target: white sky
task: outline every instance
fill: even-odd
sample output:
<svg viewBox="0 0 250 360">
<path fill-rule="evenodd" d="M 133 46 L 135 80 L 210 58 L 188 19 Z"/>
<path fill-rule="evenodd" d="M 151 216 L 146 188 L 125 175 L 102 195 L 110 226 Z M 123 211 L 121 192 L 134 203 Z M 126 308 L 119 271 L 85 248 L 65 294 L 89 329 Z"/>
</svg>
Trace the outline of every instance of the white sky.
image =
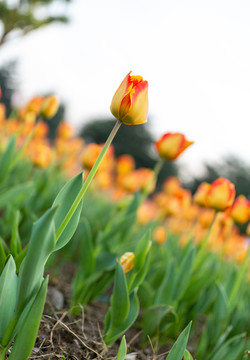
<svg viewBox="0 0 250 360">
<path fill-rule="evenodd" d="M 109 106 L 114 92 L 128 71 L 132 70 L 134 75 L 142 75 L 149 83 L 149 111 L 151 128 L 157 137 L 168 131 L 184 132 L 188 138 L 196 143 L 184 153 L 180 161 L 192 168 L 204 160 L 214 160 L 229 153 L 236 154 L 249 161 L 250 108 L 250 0 L 244 0 L 122 0 L 74 0 L 68 9 L 71 22 L 68 26 L 55 24 L 32 33 L 21 39 L 9 41 L 1 50 L 0 65 L 9 59 L 15 58 L 19 60 L 20 91 L 19 101 L 24 102 L 37 93 L 55 92 L 67 106 L 67 120 L 78 127 L 86 121 L 93 118 L 110 116 Z"/>
</svg>

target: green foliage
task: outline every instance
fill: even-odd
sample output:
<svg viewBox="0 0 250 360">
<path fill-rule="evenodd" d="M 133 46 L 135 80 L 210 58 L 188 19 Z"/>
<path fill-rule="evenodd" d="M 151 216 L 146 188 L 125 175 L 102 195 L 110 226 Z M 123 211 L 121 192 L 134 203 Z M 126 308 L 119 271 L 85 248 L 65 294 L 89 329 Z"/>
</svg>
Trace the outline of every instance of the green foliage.
<svg viewBox="0 0 250 360">
<path fill-rule="evenodd" d="M 187 344 L 189 336 L 189 334 L 191 326 L 191 321 L 188 326 L 181 332 L 178 338 L 171 349 L 170 353 L 169 354 L 166 359 L 167 360 L 181 360 L 184 354 Z"/>
<path fill-rule="evenodd" d="M 23 0 L 16 4 L 12 4 L 7 0 L 1 0 L 0 5 L 0 22 L 2 26 L 2 32 L 0 38 L 0 45 L 4 44 L 7 40 L 9 34 L 13 31 L 18 29 L 22 35 L 29 33 L 31 31 L 54 22 L 62 22 L 64 23 L 68 21 L 67 17 L 63 15 L 59 16 L 55 16 L 50 12 L 51 14 L 42 18 L 37 15 L 37 10 L 43 8 L 47 8 L 47 14 L 50 9 L 50 5 L 55 1 L 53 0 Z M 61 0 L 63 3 L 68 2 L 72 0 Z"/>
<path fill-rule="evenodd" d="M 122 340 L 120 344 L 117 356 L 117 360 L 125 360 L 127 351 L 127 349 L 125 335 L 122 338 Z"/>
</svg>

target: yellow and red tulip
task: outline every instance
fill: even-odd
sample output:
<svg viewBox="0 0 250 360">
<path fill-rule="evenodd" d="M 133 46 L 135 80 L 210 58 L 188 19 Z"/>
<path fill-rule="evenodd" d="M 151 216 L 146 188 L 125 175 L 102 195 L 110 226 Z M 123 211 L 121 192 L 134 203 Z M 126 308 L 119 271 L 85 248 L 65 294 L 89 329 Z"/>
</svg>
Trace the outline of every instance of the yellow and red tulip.
<svg viewBox="0 0 250 360">
<path fill-rule="evenodd" d="M 194 143 L 195 142 L 189 141 L 188 141 L 184 135 L 180 133 L 169 133 L 171 132 L 164 134 L 155 144 L 157 150 L 161 158 L 165 159 L 166 160 L 173 160 L 177 159 L 182 152 L 188 147 Z"/>
<path fill-rule="evenodd" d="M 221 211 L 225 210 L 232 205 L 235 197 L 235 188 L 234 184 L 229 181 L 228 179 L 220 177 L 212 183 L 210 188 L 208 191 L 206 198 L 206 202 L 207 206 Z"/>
<path fill-rule="evenodd" d="M 196 204 L 202 206 L 206 206 L 207 202 L 206 198 L 207 198 L 208 191 L 210 190 L 211 185 L 209 183 L 205 182 L 204 182 L 200 184 L 195 194 L 194 195 L 193 199 Z"/>
<path fill-rule="evenodd" d="M 230 215 L 236 223 L 242 224 L 246 223 L 249 219 L 249 211 L 248 204 L 249 202 L 244 195 L 239 195 L 235 200 L 232 206 L 229 210 L 229 213 Z"/>
<path fill-rule="evenodd" d="M 136 125 L 145 123 L 147 121 L 148 107 L 148 82 L 144 80 L 141 76 L 130 76 L 131 72 L 129 72 L 124 79 L 117 90 L 113 97 L 110 109 L 115 118 L 121 122 L 127 125 Z"/>
<path fill-rule="evenodd" d="M 41 107 L 41 115 L 45 118 L 52 118 L 57 112 L 59 107 L 59 103 L 57 97 L 53 96 L 47 96 L 44 100 Z"/>
</svg>

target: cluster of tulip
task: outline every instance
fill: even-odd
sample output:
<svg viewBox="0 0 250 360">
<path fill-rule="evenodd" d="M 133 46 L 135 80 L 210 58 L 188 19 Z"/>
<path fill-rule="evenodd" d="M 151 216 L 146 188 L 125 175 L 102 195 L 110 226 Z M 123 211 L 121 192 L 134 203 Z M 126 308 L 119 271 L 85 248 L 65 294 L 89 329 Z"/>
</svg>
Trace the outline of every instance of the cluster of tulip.
<svg viewBox="0 0 250 360">
<path fill-rule="evenodd" d="M 31 352 L 38 329 L 47 292 L 48 278 L 44 278 L 44 269 L 49 258 L 68 243 L 67 256 L 71 253 L 75 238 L 83 251 L 78 251 L 79 266 L 73 279 L 71 309 L 72 315 L 101 294 L 114 282 L 113 292 L 104 322 L 103 338 L 107 345 L 112 344 L 135 322 L 141 306 L 143 316 L 141 322 L 143 342 L 149 336 L 156 342 L 179 336 L 166 360 L 193 359 L 186 348 L 192 318 L 199 328 L 199 319 L 202 315 L 207 317 L 205 329 L 198 341 L 197 352 L 198 359 L 221 360 L 224 356 L 229 360 L 242 358 L 245 347 L 245 324 L 244 311 L 249 305 L 246 300 L 249 294 L 243 286 L 247 269 L 247 238 L 237 232 L 232 222 L 244 223 L 249 220 L 249 202 L 242 195 L 236 199 L 234 186 L 228 180 L 220 178 L 210 185 L 202 184 L 193 197 L 189 191 L 183 188 L 177 178 L 166 178 L 162 192 L 153 194 L 158 174 L 165 160 L 174 161 L 192 142 L 179 133 L 167 133 L 154 144 L 160 157 L 155 169 L 136 169 L 134 160 L 126 154 L 115 160 L 111 143 L 121 124 L 136 125 L 146 123 L 148 108 L 148 83 L 139 76 L 132 76 L 128 73 L 112 99 L 111 110 L 117 121 L 104 145 L 91 144 L 85 145 L 82 140 L 74 136 L 72 128 L 66 123 L 60 124 L 54 146 L 47 139 L 48 128 L 41 118 L 51 118 L 59 108 L 56 97 L 34 98 L 27 106 L 6 119 L 4 107 L 0 105 L 0 138 L 1 142 L 0 173 L 0 268 L 0 360 L 4 360 L 11 346 L 10 360 L 26 360 Z M 55 198 L 56 173 L 60 167 L 72 178 L 64 184 Z M 244 262 L 239 265 L 224 262 L 209 249 Z M 31 171 L 25 171 L 27 165 L 26 157 L 33 163 Z M 109 194 L 103 207 L 101 192 Z M 119 360 L 125 359 L 123 339 L 121 351 Z M 97 201 L 90 197 L 98 192 Z M 155 241 L 151 242 L 151 230 Z M 92 190 L 85 196 L 90 185 Z M 38 174 L 32 170 L 40 168 Z M 93 225 L 98 220 L 98 225 Z"/>
</svg>

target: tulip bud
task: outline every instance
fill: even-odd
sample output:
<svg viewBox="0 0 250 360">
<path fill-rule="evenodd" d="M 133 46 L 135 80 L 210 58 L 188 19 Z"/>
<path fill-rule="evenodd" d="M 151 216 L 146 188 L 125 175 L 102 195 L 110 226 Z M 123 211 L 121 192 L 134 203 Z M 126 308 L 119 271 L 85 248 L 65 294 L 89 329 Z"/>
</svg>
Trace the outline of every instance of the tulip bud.
<svg viewBox="0 0 250 360">
<path fill-rule="evenodd" d="M 134 266 L 134 253 L 130 252 L 127 252 L 123 254 L 120 259 L 120 263 L 122 267 L 125 274 L 131 270 Z"/>
<path fill-rule="evenodd" d="M 247 222 L 249 218 L 248 209 L 248 201 L 244 195 L 241 195 L 237 197 L 230 210 L 229 211 L 230 216 L 232 217 L 234 221 L 240 224 L 243 224 Z"/>
<path fill-rule="evenodd" d="M 45 98 L 43 103 L 41 107 L 41 115 L 45 118 L 51 118 L 56 114 L 58 110 L 59 104 L 57 97 L 53 96 L 49 96 Z"/>
<path fill-rule="evenodd" d="M 188 147 L 194 143 L 195 142 L 189 141 L 188 141 L 184 135 L 180 133 L 166 133 L 155 144 L 157 150 L 160 156 L 161 157 L 166 160 L 173 160 L 177 159 L 182 152 Z"/>
<path fill-rule="evenodd" d="M 136 125 L 145 123 L 147 121 L 148 105 L 148 82 L 144 80 L 141 76 L 132 76 L 130 71 L 126 76 L 117 90 L 112 100 L 110 109 L 115 118 L 127 125 Z"/>
<path fill-rule="evenodd" d="M 208 207 L 214 208 L 217 210 L 224 210 L 231 206 L 234 200 L 235 196 L 235 187 L 233 183 L 232 183 L 228 180 L 224 178 L 219 178 L 213 182 L 207 194 L 206 201 Z"/>
</svg>

